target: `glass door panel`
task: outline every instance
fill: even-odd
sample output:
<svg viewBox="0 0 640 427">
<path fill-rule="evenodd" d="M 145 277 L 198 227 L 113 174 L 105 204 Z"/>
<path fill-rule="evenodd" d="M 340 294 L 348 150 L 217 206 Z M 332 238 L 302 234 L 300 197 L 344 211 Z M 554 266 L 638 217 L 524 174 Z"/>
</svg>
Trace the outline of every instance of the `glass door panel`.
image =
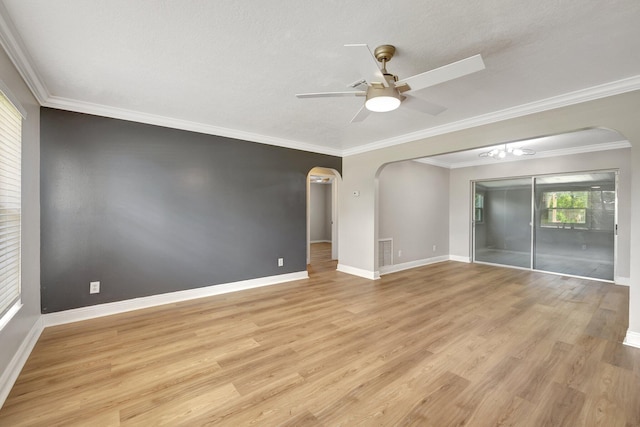
<svg viewBox="0 0 640 427">
<path fill-rule="evenodd" d="M 474 261 L 514 266 L 526 268 L 531 268 L 531 210 L 532 190 L 531 177 L 505 180 L 477 181 L 474 187 Z"/>
<path fill-rule="evenodd" d="M 616 174 L 612 172 L 595 172 L 541 177 L 535 178 L 535 230 L 534 269 L 579 276 L 610 280 L 614 280 L 614 260 L 616 209 Z"/>
</svg>

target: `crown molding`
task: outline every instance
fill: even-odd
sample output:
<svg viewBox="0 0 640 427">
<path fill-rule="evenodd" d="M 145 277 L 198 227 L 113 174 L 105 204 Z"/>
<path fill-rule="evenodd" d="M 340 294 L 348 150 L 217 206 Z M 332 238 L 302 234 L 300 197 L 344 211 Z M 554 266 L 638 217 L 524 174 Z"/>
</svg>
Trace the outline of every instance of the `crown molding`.
<svg viewBox="0 0 640 427">
<path fill-rule="evenodd" d="M 342 151 L 337 149 L 280 138 L 206 124 L 124 109 L 59 97 L 50 96 L 43 106 L 53 108 L 81 113 L 101 116 L 172 128 L 201 133 L 260 143 L 287 148 L 341 157 Z"/>
<path fill-rule="evenodd" d="M 26 52 L 22 41 L 18 36 L 14 26 L 10 19 L 4 3 L 0 2 L 0 44 L 3 48 L 40 105 L 42 105 L 50 98 L 50 94 L 44 84 L 42 79 L 36 70 L 32 65 L 33 61 Z"/>
<path fill-rule="evenodd" d="M 415 132 L 349 149 L 343 150 L 233 129 L 146 113 L 48 95 L 45 101 L 39 101 L 43 106 L 82 113 L 102 116 L 119 119 L 220 136 L 328 155 L 344 157 L 402 144 L 413 141 L 532 114 L 640 89 L 640 75 L 633 77 L 514 107 Z M 439 164 L 431 163 L 437 166 L 447 167 Z"/>
<path fill-rule="evenodd" d="M 413 141 L 484 125 L 554 109 L 629 92 L 640 89 L 640 74 L 631 77 L 587 88 L 509 108 L 430 128 L 367 144 L 349 149 L 343 150 L 342 155 L 345 157 L 402 144 Z"/>
<path fill-rule="evenodd" d="M 347 149 L 339 149 L 228 128 L 102 105 L 53 96 L 49 92 L 9 17 L 6 7 L 0 1 L 0 44 L 4 49 L 40 105 L 53 108 L 138 122 L 249 141 L 299 150 L 342 157 L 350 156 L 435 136 L 566 106 L 615 95 L 640 89 L 640 75 L 580 90 L 549 98 L 450 123 Z"/>
<path fill-rule="evenodd" d="M 29 88 L 41 106 L 137 122 L 184 130 L 260 143 L 287 148 L 341 157 L 342 150 L 318 145 L 211 125 L 130 110 L 54 96 L 48 90 L 42 78 L 33 65 L 34 61 L 29 55 L 13 24 L 8 17 L 9 15 L 4 4 L 0 1 L 0 44 L 7 53 L 10 59 Z"/>
</svg>

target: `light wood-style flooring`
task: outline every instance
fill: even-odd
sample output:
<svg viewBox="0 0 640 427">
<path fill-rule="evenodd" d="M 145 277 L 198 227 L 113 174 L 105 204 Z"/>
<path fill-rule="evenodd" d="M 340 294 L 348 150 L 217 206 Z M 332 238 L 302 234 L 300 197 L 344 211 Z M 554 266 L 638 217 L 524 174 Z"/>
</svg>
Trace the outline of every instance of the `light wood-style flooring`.
<svg viewBox="0 0 640 427">
<path fill-rule="evenodd" d="M 445 262 L 384 276 L 381 280 L 369 281 L 335 271 L 335 262 L 313 256 L 310 279 L 46 328 L 0 413 L 0 426 L 155 426 L 159 425 L 372 426 L 640 426 L 640 350 L 621 345 L 627 326 L 628 288 L 610 284 L 485 265 Z M 327 248 L 318 246 L 315 256 Z"/>
</svg>

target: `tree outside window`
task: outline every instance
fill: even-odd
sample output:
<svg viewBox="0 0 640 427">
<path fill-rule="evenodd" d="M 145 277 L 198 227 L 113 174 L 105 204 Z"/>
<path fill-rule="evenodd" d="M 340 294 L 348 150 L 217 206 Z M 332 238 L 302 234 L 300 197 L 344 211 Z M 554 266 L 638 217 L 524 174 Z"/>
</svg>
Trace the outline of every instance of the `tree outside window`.
<svg viewBox="0 0 640 427">
<path fill-rule="evenodd" d="M 541 216 L 541 226 L 546 227 L 558 227 L 570 224 L 572 228 L 594 229 L 596 230 L 605 228 L 606 218 L 614 213 L 615 191 L 602 191 L 598 189 L 589 191 L 556 191 L 543 193 L 543 202 L 544 210 Z"/>
</svg>

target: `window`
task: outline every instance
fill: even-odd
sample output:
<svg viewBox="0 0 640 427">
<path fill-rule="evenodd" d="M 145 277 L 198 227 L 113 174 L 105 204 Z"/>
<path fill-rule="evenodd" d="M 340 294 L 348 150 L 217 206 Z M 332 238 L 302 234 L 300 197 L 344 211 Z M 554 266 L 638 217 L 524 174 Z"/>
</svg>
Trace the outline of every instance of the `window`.
<svg viewBox="0 0 640 427">
<path fill-rule="evenodd" d="M 475 196 L 475 200 L 474 204 L 475 208 L 474 213 L 474 221 L 477 223 L 482 223 L 484 215 L 483 216 L 484 202 L 484 195 L 481 193 L 476 193 Z"/>
<path fill-rule="evenodd" d="M 586 209 L 588 202 L 588 192 L 584 191 L 575 192 L 573 191 L 558 191 L 556 192 L 543 192 L 543 199 L 545 210 L 542 219 L 542 226 L 570 224 L 586 224 Z"/>
<path fill-rule="evenodd" d="M 21 144 L 22 116 L 20 112 L 1 90 L 0 93 L 0 329 L 20 307 L 21 279 Z"/>
<path fill-rule="evenodd" d="M 615 191 L 593 188 L 588 190 L 576 191 L 552 191 L 543 193 L 543 208 L 541 216 L 541 227 L 568 227 L 577 229 L 602 230 L 611 228 L 608 224 L 613 223 L 612 218 L 615 214 Z"/>
</svg>

